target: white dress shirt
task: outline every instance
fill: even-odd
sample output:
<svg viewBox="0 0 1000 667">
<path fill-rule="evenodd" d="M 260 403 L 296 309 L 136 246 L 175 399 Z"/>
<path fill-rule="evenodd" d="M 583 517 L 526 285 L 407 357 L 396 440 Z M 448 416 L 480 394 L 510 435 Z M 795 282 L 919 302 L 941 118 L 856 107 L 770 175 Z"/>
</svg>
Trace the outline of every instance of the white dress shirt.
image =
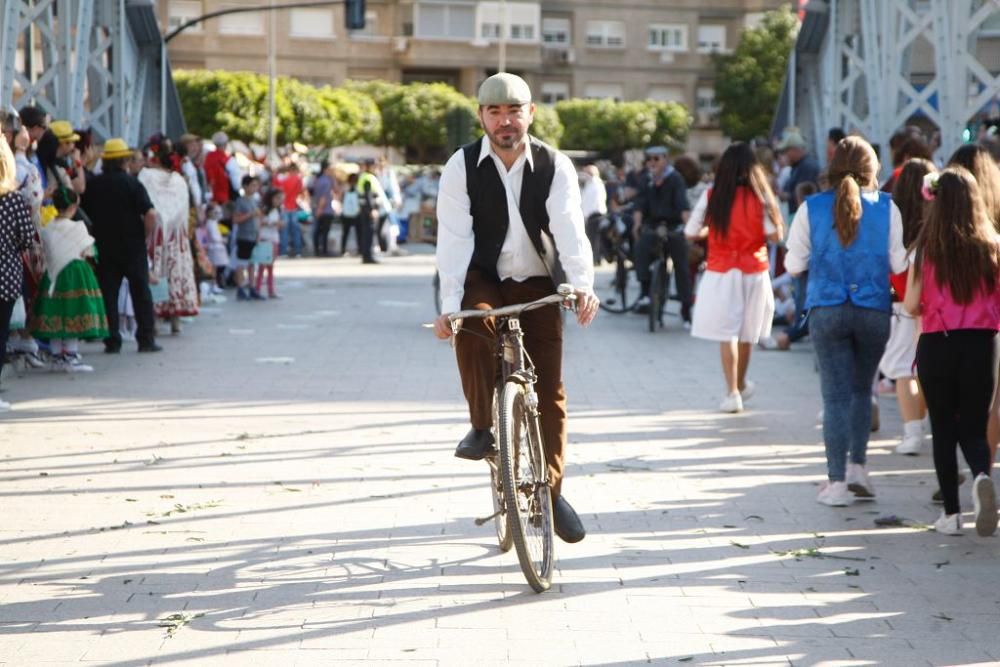
<svg viewBox="0 0 1000 667">
<path fill-rule="evenodd" d="M 594 214 L 607 215 L 607 192 L 604 183 L 598 178 L 588 175 L 582 189 L 582 209 L 585 220 Z"/>
<path fill-rule="evenodd" d="M 787 253 L 784 260 L 785 269 L 794 275 L 807 271 L 811 254 L 811 236 L 807 202 L 798 208 L 791 224 L 788 239 L 786 243 Z M 890 202 L 889 253 L 890 271 L 895 274 L 905 271 L 909 266 L 906 250 L 902 243 L 903 231 L 901 213 L 894 202 Z M 872 202 L 878 201 L 878 192 L 863 192 L 861 196 Z"/>
<path fill-rule="evenodd" d="M 447 162 L 441 176 L 437 202 L 438 231 L 437 242 L 437 266 L 440 280 L 443 314 L 461 310 L 466 275 L 475 247 L 470 200 L 467 189 L 464 151 L 458 150 Z M 549 226 L 567 280 L 577 290 L 593 292 L 593 259 L 591 247 L 584 230 L 580 190 L 576 171 L 568 157 L 556 151 L 554 177 L 546 204 Z M 546 265 L 528 236 L 519 208 L 525 164 L 534 169 L 532 155 L 526 139 L 526 149 L 508 171 L 500 158 L 494 153 L 487 137 L 482 138 L 479 163 L 488 158 L 493 160 L 506 192 L 509 224 L 497 264 L 497 271 L 501 280 L 510 279 L 521 282 L 533 277 L 550 275 L 554 267 Z M 551 240 L 543 231 L 542 238 L 546 258 L 554 258 Z"/>
</svg>

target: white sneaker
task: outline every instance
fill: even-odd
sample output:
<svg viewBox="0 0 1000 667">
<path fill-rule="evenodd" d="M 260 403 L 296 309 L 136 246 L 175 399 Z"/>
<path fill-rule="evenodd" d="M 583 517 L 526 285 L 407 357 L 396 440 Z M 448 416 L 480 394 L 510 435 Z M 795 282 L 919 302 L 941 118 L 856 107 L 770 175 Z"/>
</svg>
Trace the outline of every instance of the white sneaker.
<svg viewBox="0 0 1000 667">
<path fill-rule="evenodd" d="M 904 436 L 900 444 L 896 447 L 895 452 L 899 454 L 906 455 L 915 456 L 920 454 L 922 447 L 922 442 L 924 438 L 923 434 L 911 435 Z"/>
<path fill-rule="evenodd" d="M 773 336 L 769 336 L 764 338 L 760 338 L 758 342 L 759 347 L 765 350 L 774 350 L 778 349 L 778 344 Z"/>
<path fill-rule="evenodd" d="M 846 481 L 828 481 L 823 484 L 817 496 L 817 502 L 832 507 L 845 507 L 851 505 L 854 499 L 854 495 L 849 490 Z"/>
<path fill-rule="evenodd" d="M 755 392 L 755 384 L 753 381 L 747 380 L 744 387 L 740 392 L 741 399 L 745 402 L 753 396 Z"/>
<path fill-rule="evenodd" d="M 984 537 L 993 535 L 997 528 L 998 522 L 998 513 L 995 486 L 991 477 L 982 473 L 975 478 L 972 488 L 975 521 L 977 534 Z"/>
<path fill-rule="evenodd" d="M 859 500 L 872 501 L 876 499 L 876 494 L 872 483 L 864 465 L 849 463 L 847 465 L 845 481 L 849 490 L 854 494 L 855 499 Z"/>
<path fill-rule="evenodd" d="M 24 353 L 23 358 L 26 365 L 32 368 L 37 369 L 45 367 L 45 362 L 39 357 L 37 352 L 27 352 L 29 353 Z"/>
<path fill-rule="evenodd" d="M 743 402 L 739 392 L 734 392 L 727 395 L 721 402 L 719 406 L 719 411 L 727 413 L 738 413 L 743 411 Z"/>
<path fill-rule="evenodd" d="M 75 373 L 88 372 L 93 372 L 93 367 L 82 363 L 79 359 L 73 356 L 61 356 L 52 361 L 51 370 L 54 372 Z"/>
<path fill-rule="evenodd" d="M 961 513 L 946 515 L 943 511 L 940 517 L 933 523 L 933 528 L 936 532 L 947 535 L 962 535 L 962 530 Z"/>
<path fill-rule="evenodd" d="M 37 354 L 39 348 L 35 340 L 30 338 L 26 339 L 16 337 L 9 340 L 8 345 L 8 349 L 14 352 L 33 354 Z"/>
<path fill-rule="evenodd" d="M 11 403 L 1 400 L 0 401 L 0 412 L 6 412 L 12 410 L 13 407 Z"/>
<path fill-rule="evenodd" d="M 635 305 L 636 308 L 649 307 L 650 305 L 650 297 L 645 295 L 640 297 L 637 301 Z"/>
</svg>

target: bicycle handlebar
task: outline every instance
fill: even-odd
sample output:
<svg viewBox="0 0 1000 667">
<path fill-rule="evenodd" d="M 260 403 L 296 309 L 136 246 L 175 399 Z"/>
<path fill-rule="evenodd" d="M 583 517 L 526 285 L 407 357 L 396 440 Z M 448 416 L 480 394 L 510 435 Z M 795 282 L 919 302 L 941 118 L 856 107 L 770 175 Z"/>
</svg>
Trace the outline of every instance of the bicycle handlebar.
<svg viewBox="0 0 1000 667">
<path fill-rule="evenodd" d="M 458 320 L 466 318 L 479 318 L 513 316 L 519 315 L 527 311 L 551 305 L 577 301 L 572 285 L 562 284 L 558 288 L 558 293 L 528 303 L 518 304 L 487 310 L 463 310 L 449 315 L 449 321 L 453 324 Z"/>
</svg>

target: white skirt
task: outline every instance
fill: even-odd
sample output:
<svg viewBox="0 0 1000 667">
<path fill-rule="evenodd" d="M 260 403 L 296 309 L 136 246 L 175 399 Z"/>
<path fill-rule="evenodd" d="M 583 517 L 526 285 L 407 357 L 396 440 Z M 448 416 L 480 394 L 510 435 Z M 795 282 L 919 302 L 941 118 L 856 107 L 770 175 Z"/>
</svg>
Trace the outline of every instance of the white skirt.
<svg viewBox="0 0 1000 667">
<path fill-rule="evenodd" d="M 732 269 L 724 273 L 706 271 L 701 279 L 695 305 L 691 332 L 693 337 L 722 342 L 736 341 L 746 343 L 757 343 L 759 339 L 770 335 L 775 306 L 773 292 L 768 271 L 746 274 L 737 269 Z"/>
<path fill-rule="evenodd" d="M 890 337 L 880 363 L 879 368 L 883 375 L 893 380 L 916 375 L 914 365 L 919 334 L 919 324 L 917 319 L 907 314 L 904 309 L 902 303 L 892 303 L 893 312 Z"/>
</svg>

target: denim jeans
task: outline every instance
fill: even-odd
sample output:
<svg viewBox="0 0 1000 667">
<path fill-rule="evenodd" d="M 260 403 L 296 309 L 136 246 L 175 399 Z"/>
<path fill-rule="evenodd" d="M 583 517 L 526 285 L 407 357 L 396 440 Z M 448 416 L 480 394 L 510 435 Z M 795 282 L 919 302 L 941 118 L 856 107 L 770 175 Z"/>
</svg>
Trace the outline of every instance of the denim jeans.
<svg viewBox="0 0 1000 667">
<path fill-rule="evenodd" d="M 871 426 L 871 386 L 890 333 L 890 313 L 859 307 L 846 303 L 838 306 L 812 308 L 810 315 L 810 332 L 819 365 L 824 410 L 823 429 L 828 469 L 828 478 L 832 481 L 844 481 L 848 454 L 852 463 L 864 465 Z"/>
<path fill-rule="evenodd" d="M 298 211 L 285 211 L 283 214 L 285 225 L 280 231 L 279 254 L 301 255 L 303 250 L 303 240 L 301 228 L 298 218 Z"/>
</svg>

